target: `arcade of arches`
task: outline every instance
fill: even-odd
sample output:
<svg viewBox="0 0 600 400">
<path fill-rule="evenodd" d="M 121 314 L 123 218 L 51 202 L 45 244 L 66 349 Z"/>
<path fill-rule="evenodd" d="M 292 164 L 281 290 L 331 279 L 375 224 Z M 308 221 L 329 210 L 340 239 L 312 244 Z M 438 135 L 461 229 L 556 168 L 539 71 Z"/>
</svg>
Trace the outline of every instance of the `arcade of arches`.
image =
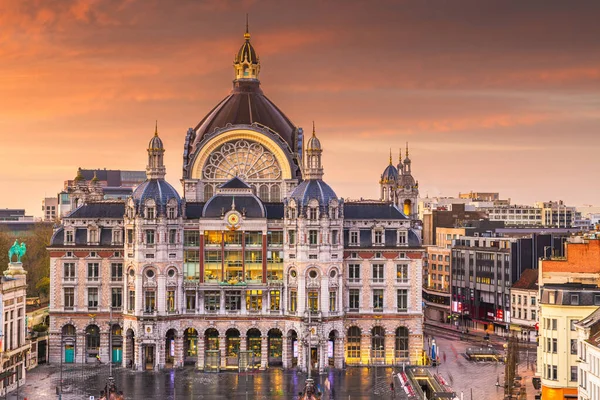
<svg viewBox="0 0 600 400">
<path fill-rule="evenodd" d="M 245 330 L 237 327 L 222 329 L 210 327 L 200 331 L 193 327 L 183 329 L 169 328 L 165 333 L 163 343 L 147 342 L 136 337 L 134 330 L 130 328 L 123 330 L 120 325 L 114 324 L 112 328 L 112 350 L 110 356 L 113 362 L 131 368 L 146 370 L 192 366 L 209 371 L 262 369 L 270 367 L 303 368 L 310 356 L 311 367 L 320 370 L 328 367 L 342 368 L 346 365 L 400 365 L 404 363 L 417 363 L 421 356 L 415 351 L 411 355 L 410 340 L 419 340 L 420 335 L 411 336 L 407 327 L 399 326 L 393 332 L 379 325 L 370 328 L 353 325 L 343 330 L 343 337 L 337 329 L 332 329 L 327 336 L 327 340 L 305 340 L 297 332 L 304 333 L 301 329 L 284 330 L 277 328 L 266 329 L 266 336 L 256 326 Z M 79 331 L 71 324 L 66 324 L 61 331 L 63 363 L 94 363 L 100 355 L 100 349 L 108 348 L 109 337 L 108 332 L 101 331 L 97 325 L 91 324 Z"/>
</svg>

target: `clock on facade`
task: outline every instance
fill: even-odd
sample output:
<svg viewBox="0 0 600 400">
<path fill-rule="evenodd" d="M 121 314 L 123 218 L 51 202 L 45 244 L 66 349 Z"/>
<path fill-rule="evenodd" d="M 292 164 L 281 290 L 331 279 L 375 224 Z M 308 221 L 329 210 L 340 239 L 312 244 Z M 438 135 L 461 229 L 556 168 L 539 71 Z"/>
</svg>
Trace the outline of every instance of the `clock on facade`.
<svg viewBox="0 0 600 400">
<path fill-rule="evenodd" d="M 237 213 L 233 212 L 231 213 L 229 213 L 226 218 L 228 225 L 232 226 L 236 226 L 238 225 L 240 221 L 240 217 Z"/>
</svg>

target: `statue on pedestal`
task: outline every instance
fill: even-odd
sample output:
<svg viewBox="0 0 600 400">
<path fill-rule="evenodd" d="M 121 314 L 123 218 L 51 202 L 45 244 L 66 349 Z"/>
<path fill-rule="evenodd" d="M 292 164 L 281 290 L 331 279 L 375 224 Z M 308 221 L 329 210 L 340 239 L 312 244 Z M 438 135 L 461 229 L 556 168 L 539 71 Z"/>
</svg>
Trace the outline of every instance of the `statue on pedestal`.
<svg viewBox="0 0 600 400">
<path fill-rule="evenodd" d="M 24 242 L 18 243 L 18 239 L 17 241 L 16 239 L 14 243 L 9 250 L 8 255 L 9 259 L 9 263 L 13 263 L 12 258 L 13 260 L 13 256 L 17 255 L 17 263 L 21 263 L 21 258 L 25 255 L 26 251 L 26 245 Z"/>
<path fill-rule="evenodd" d="M 27 273 L 23 268 L 21 260 L 26 252 L 26 246 L 24 242 L 19 243 L 16 239 L 14 243 L 11 247 L 8 252 L 9 262 L 8 269 L 4 271 L 4 275 L 8 277 L 10 276 L 13 277 L 16 275 L 23 275 Z M 13 260 L 13 256 L 17 256 L 17 260 L 15 263 Z"/>
</svg>

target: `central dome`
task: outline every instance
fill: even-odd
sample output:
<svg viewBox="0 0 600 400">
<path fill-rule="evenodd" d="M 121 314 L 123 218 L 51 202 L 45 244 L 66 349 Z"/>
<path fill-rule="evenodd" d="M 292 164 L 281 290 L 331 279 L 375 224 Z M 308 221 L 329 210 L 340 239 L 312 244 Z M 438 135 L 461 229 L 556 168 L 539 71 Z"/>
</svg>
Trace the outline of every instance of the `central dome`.
<svg viewBox="0 0 600 400">
<path fill-rule="evenodd" d="M 278 134 L 292 149 L 296 151 L 296 128 L 280 109 L 263 94 L 258 81 L 236 81 L 232 92 L 204 117 L 194 129 L 196 133 L 193 145 L 194 150 L 206 134 L 220 128 L 225 128 L 228 124 L 235 125 L 249 125 L 256 123 L 265 126 Z"/>
</svg>

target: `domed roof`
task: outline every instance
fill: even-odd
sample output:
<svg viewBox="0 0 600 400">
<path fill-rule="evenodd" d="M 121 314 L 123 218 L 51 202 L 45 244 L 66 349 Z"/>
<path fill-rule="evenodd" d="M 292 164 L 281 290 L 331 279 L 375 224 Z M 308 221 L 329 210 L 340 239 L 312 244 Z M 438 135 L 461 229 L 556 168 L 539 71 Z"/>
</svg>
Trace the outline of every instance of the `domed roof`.
<svg viewBox="0 0 600 400">
<path fill-rule="evenodd" d="M 293 191 L 289 197 L 294 199 L 301 206 L 307 206 L 311 199 L 317 199 L 320 206 L 327 206 L 332 199 L 337 199 L 337 196 L 331 187 L 323 181 L 319 179 L 312 179 L 301 182 Z"/>
<path fill-rule="evenodd" d="M 316 136 L 314 120 L 313 122 L 313 128 L 312 135 L 307 142 L 307 151 L 312 150 L 322 150 L 321 144 L 319 140 Z"/>
<path fill-rule="evenodd" d="M 384 182 L 393 182 L 397 180 L 398 176 L 398 171 L 394 165 L 390 164 L 385 168 L 385 169 L 383 173 L 382 172 L 381 181 Z"/>
<path fill-rule="evenodd" d="M 150 149 L 162 149 L 164 148 L 162 140 L 156 135 L 150 140 L 148 147 Z"/>
<path fill-rule="evenodd" d="M 247 31 L 244 36 L 245 37 L 245 41 L 238 52 L 235 58 L 235 63 L 240 63 L 246 61 L 256 65 L 259 61 L 258 56 L 256 52 L 250 42 L 250 35 Z"/>
<path fill-rule="evenodd" d="M 132 197 L 136 203 L 141 208 L 145 207 L 146 201 L 150 199 L 154 200 L 157 208 L 157 216 L 165 212 L 167 204 L 170 200 L 175 199 L 179 208 L 181 204 L 181 199 L 178 193 L 169 183 L 162 179 L 150 179 L 137 186 L 132 195 Z"/>
<path fill-rule="evenodd" d="M 163 143 L 159 136 L 158 137 L 157 120 L 156 122 L 154 135 L 150 141 L 148 147 L 149 150 L 163 150 L 164 148 Z"/>
<path fill-rule="evenodd" d="M 216 106 L 211 112 L 206 115 L 194 129 L 195 135 L 189 153 L 191 159 L 198 148 L 205 135 L 221 128 L 225 128 L 229 124 L 234 125 L 250 125 L 254 123 L 265 126 L 278 134 L 290 147 L 293 151 L 297 151 L 297 129 L 284 113 L 264 95 L 257 81 L 237 81 L 231 93 Z"/>
<path fill-rule="evenodd" d="M 216 194 L 206 202 L 203 211 L 203 217 L 210 218 L 218 218 L 232 209 L 232 205 L 235 205 L 235 210 L 243 214 L 244 218 L 266 218 L 266 211 L 263 204 L 259 198 L 252 194 L 235 195 L 227 194 Z"/>
<path fill-rule="evenodd" d="M 321 145 L 319 139 L 315 136 L 313 136 L 308 140 L 307 145 L 307 150 L 322 150 Z"/>
</svg>

